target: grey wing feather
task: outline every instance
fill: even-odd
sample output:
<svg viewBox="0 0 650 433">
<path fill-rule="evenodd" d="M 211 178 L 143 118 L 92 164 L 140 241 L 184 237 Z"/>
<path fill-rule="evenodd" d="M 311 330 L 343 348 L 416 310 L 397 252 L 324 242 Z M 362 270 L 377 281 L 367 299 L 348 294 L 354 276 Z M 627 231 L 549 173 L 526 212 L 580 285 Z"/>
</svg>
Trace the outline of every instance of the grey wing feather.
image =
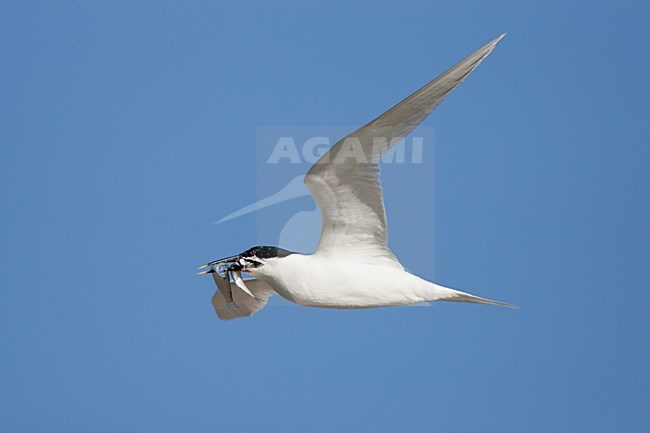
<svg viewBox="0 0 650 433">
<path fill-rule="evenodd" d="M 263 308 L 268 303 L 268 299 L 277 293 L 265 282 L 258 279 L 247 279 L 245 281 L 247 286 L 255 296 L 254 298 L 247 294 L 237 286 L 233 284 L 231 288 L 233 303 L 229 305 L 225 295 L 221 290 L 217 290 L 212 298 L 212 303 L 216 313 L 220 319 L 225 320 L 250 316 Z"/>
<path fill-rule="evenodd" d="M 387 222 L 379 176 L 378 162 L 381 156 L 415 129 L 442 101 L 459 84 L 482 62 L 504 35 L 501 35 L 476 51 L 432 81 L 374 120 L 338 142 L 311 167 L 305 178 L 305 183 L 321 210 L 323 225 L 317 253 L 335 252 L 340 255 L 343 251 L 366 258 L 376 263 L 383 260 L 384 264 L 401 267 L 388 248 Z"/>
</svg>

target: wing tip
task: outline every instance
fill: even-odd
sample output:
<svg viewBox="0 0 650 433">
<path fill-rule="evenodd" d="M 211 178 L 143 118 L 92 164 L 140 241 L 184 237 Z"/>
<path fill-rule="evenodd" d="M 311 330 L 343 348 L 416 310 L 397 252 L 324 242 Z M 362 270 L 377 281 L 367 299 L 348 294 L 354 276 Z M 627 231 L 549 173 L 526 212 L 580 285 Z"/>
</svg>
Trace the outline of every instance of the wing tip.
<svg viewBox="0 0 650 433">
<path fill-rule="evenodd" d="M 500 42 L 500 41 L 508 34 L 504 32 L 486 44 L 486 46 L 494 46 Z"/>
<path fill-rule="evenodd" d="M 492 305 L 494 305 L 509 308 L 517 310 L 521 309 L 520 308 L 518 305 L 507 303 L 506 302 L 494 301 Z"/>
<path fill-rule="evenodd" d="M 492 52 L 496 46 L 507 34 L 505 32 L 493 39 L 478 50 L 476 51 L 479 52 L 486 52 L 480 57 L 484 58 Z"/>
</svg>

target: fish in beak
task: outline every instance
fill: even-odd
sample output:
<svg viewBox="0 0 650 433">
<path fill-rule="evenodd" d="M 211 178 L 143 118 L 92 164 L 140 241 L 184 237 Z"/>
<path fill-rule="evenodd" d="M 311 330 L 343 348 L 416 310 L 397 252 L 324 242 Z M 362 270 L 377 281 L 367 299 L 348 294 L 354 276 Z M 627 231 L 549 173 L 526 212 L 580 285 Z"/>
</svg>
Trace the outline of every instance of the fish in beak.
<svg viewBox="0 0 650 433">
<path fill-rule="evenodd" d="M 228 257 L 210 262 L 199 267 L 199 269 L 207 269 L 199 273 L 199 275 L 212 274 L 214 280 L 218 288 L 224 295 L 228 304 L 233 306 L 234 302 L 232 294 L 231 277 L 235 284 L 243 291 L 250 296 L 260 301 L 250 290 L 246 285 L 241 273 L 257 267 L 262 266 L 261 262 L 250 257 L 243 257 L 242 254 Z"/>
</svg>

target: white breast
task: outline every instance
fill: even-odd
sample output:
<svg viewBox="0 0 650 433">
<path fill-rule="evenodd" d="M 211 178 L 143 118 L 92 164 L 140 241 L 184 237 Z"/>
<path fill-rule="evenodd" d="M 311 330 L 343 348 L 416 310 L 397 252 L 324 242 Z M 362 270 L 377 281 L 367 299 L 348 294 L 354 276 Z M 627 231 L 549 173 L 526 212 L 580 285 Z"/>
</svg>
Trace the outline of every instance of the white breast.
<svg viewBox="0 0 650 433">
<path fill-rule="evenodd" d="M 318 254 L 308 255 L 295 254 L 267 264 L 255 271 L 254 276 L 266 280 L 282 297 L 301 305 L 328 308 L 368 308 L 384 306 L 410 305 L 430 299 L 434 284 L 394 267 L 355 262 L 349 259 L 323 256 Z"/>
</svg>

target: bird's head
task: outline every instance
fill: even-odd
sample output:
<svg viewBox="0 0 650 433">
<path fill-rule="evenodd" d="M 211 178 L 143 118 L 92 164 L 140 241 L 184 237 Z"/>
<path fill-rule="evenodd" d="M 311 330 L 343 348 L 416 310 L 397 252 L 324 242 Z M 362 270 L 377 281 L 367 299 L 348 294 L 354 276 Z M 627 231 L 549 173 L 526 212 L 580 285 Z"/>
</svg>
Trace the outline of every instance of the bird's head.
<svg viewBox="0 0 650 433">
<path fill-rule="evenodd" d="M 293 252 L 272 246 L 255 246 L 237 255 L 228 257 L 210 262 L 200 267 L 200 269 L 209 268 L 205 273 L 217 272 L 221 274 L 230 271 L 241 271 L 254 274 L 256 270 L 271 262 L 276 259 L 285 257 L 293 254 Z"/>
</svg>

